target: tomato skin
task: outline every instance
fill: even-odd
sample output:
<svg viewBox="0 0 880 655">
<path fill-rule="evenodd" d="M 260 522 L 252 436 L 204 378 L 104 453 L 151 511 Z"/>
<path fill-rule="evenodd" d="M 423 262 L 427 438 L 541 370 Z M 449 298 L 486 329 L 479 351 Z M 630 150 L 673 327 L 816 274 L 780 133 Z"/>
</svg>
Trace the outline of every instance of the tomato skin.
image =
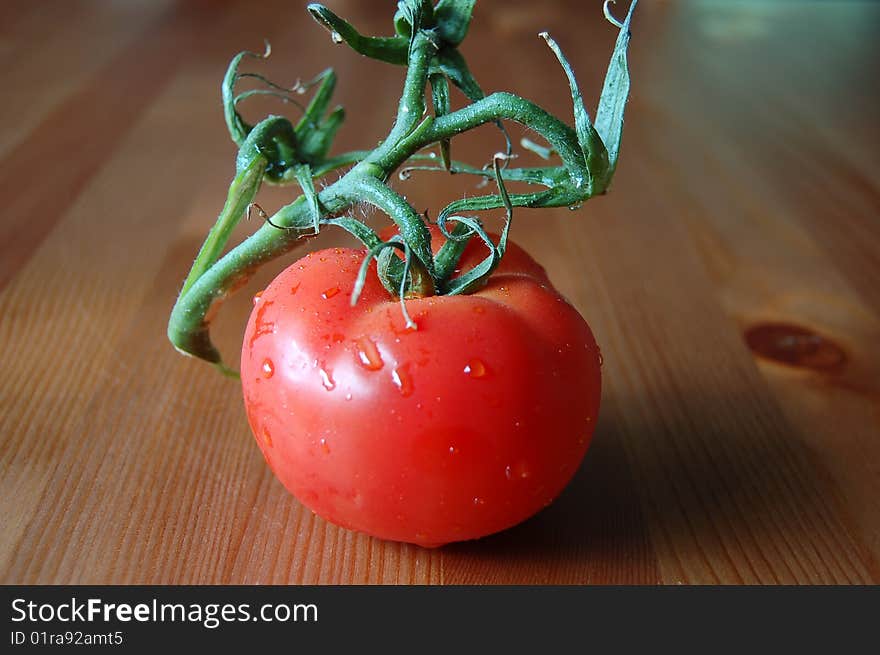
<svg viewBox="0 0 880 655">
<path fill-rule="evenodd" d="M 418 298 L 405 301 L 418 329 L 407 331 L 400 306 L 380 285 L 373 265 L 358 303 L 352 308 L 349 301 L 364 250 L 336 249 L 311 253 L 282 272 L 258 297 L 244 336 L 241 366 L 242 385 L 249 423 L 266 460 L 285 487 L 310 509 L 335 524 L 386 539 L 432 546 L 484 536 L 515 525 L 550 503 L 572 478 L 587 450 L 596 421 L 600 396 L 600 354 L 589 327 L 575 309 L 554 290 L 541 266 L 513 243 L 485 288 L 471 295 Z M 470 245 L 461 260 L 468 268 L 485 256 L 478 244 Z"/>
</svg>

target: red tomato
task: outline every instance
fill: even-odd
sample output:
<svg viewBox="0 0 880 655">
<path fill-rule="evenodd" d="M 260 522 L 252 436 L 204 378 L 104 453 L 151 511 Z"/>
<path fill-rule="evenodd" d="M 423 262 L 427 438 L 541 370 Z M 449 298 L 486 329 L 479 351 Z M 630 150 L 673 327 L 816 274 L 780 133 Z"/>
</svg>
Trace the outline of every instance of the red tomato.
<svg viewBox="0 0 880 655">
<path fill-rule="evenodd" d="M 341 248 L 312 253 L 283 271 L 257 299 L 244 338 L 240 368 L 248 420 L 263 454 L 278 478 L 303 504 L 331 522 L 381 538 L 432 546 L 484 536 L 517 524 L 549 504 L 571 480 L 587 449 L 596 421 L 600 396 L 600 358 L 593 334 L 578 312 L 552 287 L 542 267 L 514 243 L 509 243 L 506 255 L 486 287 L 473 295 L 423 297 L 405 301 L 418 329 L 407 331 L 398 300 L 391 298 L 377 279 L 374 265 L 357 305 L 350 307 L 350 297 L 365 251 Z M 467 269 L 486 256 L 478 243 L 470 244 L 460 264 Z"/>
</svg>

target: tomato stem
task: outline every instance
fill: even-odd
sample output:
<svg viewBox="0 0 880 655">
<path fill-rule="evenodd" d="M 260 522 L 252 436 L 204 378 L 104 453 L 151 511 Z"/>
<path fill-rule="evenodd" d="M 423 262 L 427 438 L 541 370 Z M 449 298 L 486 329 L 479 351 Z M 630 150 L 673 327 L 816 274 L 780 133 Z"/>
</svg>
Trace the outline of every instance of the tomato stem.
<svg viewBox="0 0 880 655">
<path fill-rule="evenodd" d="M 361 54 L 407 68 L 396 117 L 387 137 L 373 150 L 354 151 L 328 158 L 329 147 L 345 115 L 341 107 L 328 110 L 337 77 L 330 68 L 309 82 L 283 87 L 255 73 L 238 72 L 245 57 L 261 60 L 270 55 L 268 44 L 264 53 L 242 52 L 233 58 L 222 83 L 222 96 L 227 127 L 240 152 L 227 200 L 194 263 L 170 316 L 167 336 L 181 352 L 207 360 L 229 373 L 210 338 L 210 319 L 217 305 L 250 277 L 259 266 L 291 250 L 327 224 L 343 228 L 364 243 L 368 250 L 361 276 L 374 258 L 380 264 L 377 271 L 389 294 L 399 297 L 467 293 L 484 284 L 503 256 L 514 207 L 577 207 L 585 200 L 606 191 L 616 166 L 629 80 L 626 58 L 634 0 L 623 22 L 612 21 L 619 31 L 599 102 L 595 125 L 589 119 L 573 72 L 560 47 L 545 33 L 541 33 L 568 78 L 574 109 L 574 128 L 531 101 L 504 91 L 485 96 L 457 49 L 468 29 L 474 3 L 443 0 L 434 9 L 427 0 L 401 0 L 395 19 L 396 37 L 367 37 L 322 5 L 310 4 L 307 10 L 318 23 L 331 31 L 334 42 L 344 42 Z M 499 193 L 451 201 L 438 215 L 437 225 L 448 240 L 434 256 L 430 232 L 421 215 L 386 183 L 396 171 L 412 160 L 426 163 L 401 169 L 402 178 L 417 170 L 471 174 L 494 180 Z M 262 183 L 299 186 L 303 194 L 274 213 L 256 232 L 221 256 L 233 229 L 254 200 Z M 496 154 L 490 166 L 476 167 L 450 159 L 450 143 L 454 137 L 487 123 L 499 124 L 506 140 L 505 152 Z M 289 99 L 311 87 L 317 87 L 303 114 L 295 126 L 285 118 L 272 115 L 252 126 L 239 115 L 238 104 L 258 92 Z M 560 165 L 534 168 L 507 167 L 513 148 L 502 121 L 517 121 L 544 139 L 550 147 L 529 142 L 528 148 L 560 159 Z M 385 212 L 399 228 L 399 235 L 386 242 L 351 214 L 363 202 Z M 480 238 L 490 254 L 470 270 L 455 276 L 456 264 L 471 238 Z M 498 243 L 492 241 L 474 212 L 505 207 L 507 220 Z M 244 76 L 260 80 L 267 88 L 235 95 L 235 84 Z M 458 87 L 471 103 L 452 111 L 448 84 Z M 509 194 L 504 184 L 513 180 L 542 187 L 534 192 Z M 345 165 L 352 168 L 337 180 L 322 187 L 313 181 Z M 438 145 L 440 166 L 426 164 L 438 155 L 420 151 Z M 428 114 L 426 93 L 429 84 L 435 113 Z M 403 261 L 388 248 L 403 250 Z M 408 326 L 412 323 L 401 300 Z"/>
</svg>

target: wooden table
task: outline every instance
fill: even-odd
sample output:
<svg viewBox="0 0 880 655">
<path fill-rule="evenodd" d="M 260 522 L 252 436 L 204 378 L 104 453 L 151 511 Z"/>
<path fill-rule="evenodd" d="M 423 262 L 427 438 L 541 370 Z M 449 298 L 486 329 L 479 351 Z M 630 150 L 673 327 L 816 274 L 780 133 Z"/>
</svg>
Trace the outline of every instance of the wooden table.
<svg viewBox="0 0 880 655">
<path fill-rule="evenodd" d="M 163 335 L 167 316 L 193 255 L 223 202 L 235 155 L 222 123 L 218 84 L 231 54 L 272 40 L 268 75 L 287 83 L 334 65 L 340 76 L 339 99 L 350 112 L 336 147 L 341 150 L 374 144 L 390 126 L 403 70 L 364 59 L 333 43 L 296 2 L 37 2 L 9 0 L 0 9 L 0 198 L 0 331 L 3 347 L 0 513 L 0 580 L 9 583 L 867 583 L 880 581 L 880 391 L 880 6 L 871 3 L 643 2 L 634 20 L 631 62 L 633 81 L 620 166 L 611 192 L 575 213 L 564 210 L 518 212 L 513 237 L 545 264 L 553 281 L 591 323 L 604 353 L 603 406 L 594 444 L 573 483 L 556 503 L 527 523 L 491 538 L 432 550 L 376 540 L 331 526 L 292 500 L 268 470 L 247 428 L 238 386 L 203 364 L 177 356 Z M 535 32 L 547 28 L 566 50 L 593 105 L 616 31 L 601 19 L 600 2 L 480 1 L 464 52 L 485 89 L 511 89 L 571 120 L 565 77 Z M 423 175 L 401 184 L 416 206 L 437 208 L 473 187 L 473 181 Z M 389 33 L 391 3 L 327 2 L 369 33 Z M 215 329 L 222 350 L 235 353 L 247 314 L 250 292 L 228 302 Z M 500 148 L 498 132 L 487 127 L 455 144 L 455 156 L 481 164 Z M 329 230 L 299 251 L 350 242 Z M 260 198 L 267 207 L 291 200 L 288 190 Z M 281 261 L 250 285 L 253 293 L 285 264 Z M 255 103 L 251 116 L 285 107 Z"/>
</svg>

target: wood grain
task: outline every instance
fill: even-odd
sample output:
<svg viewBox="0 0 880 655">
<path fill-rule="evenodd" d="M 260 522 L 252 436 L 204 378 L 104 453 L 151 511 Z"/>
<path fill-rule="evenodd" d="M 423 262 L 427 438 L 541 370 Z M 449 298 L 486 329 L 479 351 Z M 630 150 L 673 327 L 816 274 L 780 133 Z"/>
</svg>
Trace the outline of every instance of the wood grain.
<svg viewBox="0 0 880 655">
<path fill-rule="evenodd" d="M 280 2 L 113 3 L 100 0 L 35 3 L 12 1 L 0 8 L 0 78 L 9 93 L 0 109 L 0 337 L 4 346 L 0 430 L 0 583 L 558 584 L 873 583 L 880 581 L 880 354 L 880 152 L 878 75 L 880 8 L 870 3 L 642 2 L 635 20 L 631 59 L 633 82 L 620 167 L 610 194 L 579 211 L 518 211 L 513 237 L 546 265 L 552 280 L 590 322 L 604 353 L 602 412 L 593 445 L 578 475 L 556 503 L 520 526 L 486 539 L 430 550 L 372 539 L 330 525 L 296 503 L 273 477 L 251 441 L 237 385 L 174 352 L 163 337 L 167 315 L 190 261 L 223 201 L 234 158 L 219 112 L 218 83 L 231 53 L 272 40 L 274 54 L 265 71 L 282 82 L 310 76 L 331 64 L 340 75 L 339 101 L 350 109 L 337 148 L 363 147 L 381 138 L 392 117 L 403 70 L 366 60 L 332 44 L 299 7 Z M 564 77 L 534 33 L 548 28 L 573 62 L 589 99 L 597 92 L 615 33 L 601 20 L 601 3 L 481 0 L 463 51 L 486 90 L 511 89 L 567 118 L 571 112 Z M 473 189 L 472 180 L 416 175 L 400 188 L 418 208 L 435 208 Z M 216 327 L 221 350 L 235 352 L 250 302 L 245 291 L 229 301 Z M 388 32 L 388 2 L 327 3 L 368 32 Z M 498 132 L 488 127 L 453 143 L 456 157 L 481 163 L 500 147 Z M 307 248 L 350 243 L 343 235 L 326 232 Z M 273 191 L 260 200 L 268 208 L 287 201 L 287 192 Z M 772 334 L 758 354 L 744 335 Z M 283 266 L 283 261 L 253 280 L 254 291 Z M 257 103 L 253 114 L 279 108 Z"/>
</svg>

